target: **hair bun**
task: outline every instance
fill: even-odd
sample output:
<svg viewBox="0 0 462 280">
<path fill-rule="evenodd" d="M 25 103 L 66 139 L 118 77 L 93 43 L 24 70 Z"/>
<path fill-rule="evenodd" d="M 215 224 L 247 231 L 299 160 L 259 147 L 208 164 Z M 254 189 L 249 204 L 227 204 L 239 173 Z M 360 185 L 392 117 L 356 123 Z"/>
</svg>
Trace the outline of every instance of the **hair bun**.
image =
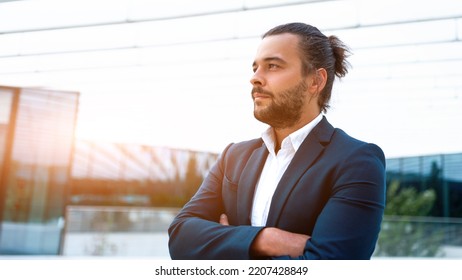
<svg viewBox="0 0 462 280">
<path fill-rule="evenodd" d="M 348 47 L 334 35 L 332 35 L 328 37 L 328 39 L 332 49 L 335 60 L 335 75 L 340 78 L 340 77 L 344 77 L 348 72 L 348 68 L 350 68 L 350 64 L 349 63 L 346 59 L 351 53 Z"/>
</svg>

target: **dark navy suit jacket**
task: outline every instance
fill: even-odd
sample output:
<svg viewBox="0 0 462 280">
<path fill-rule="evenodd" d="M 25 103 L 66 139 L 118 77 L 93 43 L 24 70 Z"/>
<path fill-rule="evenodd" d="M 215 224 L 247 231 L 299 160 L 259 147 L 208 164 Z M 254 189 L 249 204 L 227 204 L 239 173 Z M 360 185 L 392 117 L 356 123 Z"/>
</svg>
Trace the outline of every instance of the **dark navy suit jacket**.
<svg viewBox="0 0 462 280">
<path fill-rule="evenodd" d="M 275 227 L 292 232 L 311 236 L 305 247 L 304 254 L 297 259 L 369 259 L 374 251 L 383 215 L 385 203 L 385 161 L 383 151 L 377 146 L 354 139 L 341 130 L 333 128 L 325 118 L 314 128 L 301 145 L 279 183 L 272 199 L 266 227 Z M 260 138 L 248 141 L 229 145 L 212 168 L 196 194 L 184 207 L 171 224 L 169 230 L 169 248 L 172 259 L 253 259 L 249 249 L 253 240 L 263 227 L 250 227 L 250 219 L 254 190 L 268 154 L 266 147 Z M 219 217 L 223 212 L 228 216 L 230 226 L 223 226 L 218 223 Z M 290 256 L 278 256 L 273 259 L 290 259 Z"/>
</svg>

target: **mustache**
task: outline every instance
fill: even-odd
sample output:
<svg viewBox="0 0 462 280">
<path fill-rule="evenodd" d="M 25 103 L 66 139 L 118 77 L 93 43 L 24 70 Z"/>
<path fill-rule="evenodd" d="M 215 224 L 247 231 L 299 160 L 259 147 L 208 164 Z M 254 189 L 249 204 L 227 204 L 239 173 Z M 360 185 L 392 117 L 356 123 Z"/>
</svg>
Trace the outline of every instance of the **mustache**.
<svg viewBox="0 0 462 280">
<path fill-rule="evenodd" d="M 263 94 L 267 95 L 271 97 L 274 97 L 274 94 L 272 92 L 268 91 L 265 90 L 260 87 L 256 86 L 258 87 L 253 87 L 251 93 L 252 97 L 253 95 L 253 94 L 257 92 Z"/>
</svg>

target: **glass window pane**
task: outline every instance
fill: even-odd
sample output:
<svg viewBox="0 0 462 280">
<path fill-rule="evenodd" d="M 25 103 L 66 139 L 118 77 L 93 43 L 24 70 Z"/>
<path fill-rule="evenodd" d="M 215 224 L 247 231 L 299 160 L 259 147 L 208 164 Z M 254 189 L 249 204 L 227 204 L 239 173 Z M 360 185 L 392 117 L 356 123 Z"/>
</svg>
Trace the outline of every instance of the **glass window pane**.
<svg viewBox="0 0 462 280">
<path fill-rule="evenodd" d="M 70 180 L 69 175 L 78 97 L 78 93 L 33 89 L 21 89 L 19 93 L 19 99 L 16 110 L 14 127 L 13 143 L 11 154 L 6 163 L 8 167 L 7 177 L 2 180 L 3 186 L 6 190 L 6 196 L 3 212 L 2 230 L 0 248 L 0 253 L 15 254 L 57 254 L 59 249 L 66 190 Z"/>
</svg>

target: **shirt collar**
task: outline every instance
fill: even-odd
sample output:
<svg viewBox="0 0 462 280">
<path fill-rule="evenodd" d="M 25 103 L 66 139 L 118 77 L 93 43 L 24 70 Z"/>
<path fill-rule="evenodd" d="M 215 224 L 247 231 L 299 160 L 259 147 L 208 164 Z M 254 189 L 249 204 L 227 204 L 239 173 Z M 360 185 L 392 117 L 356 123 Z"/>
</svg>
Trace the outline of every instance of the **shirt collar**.
<svg viewBox="0 0 462 280">
<path fill-rule="evenodd" d="M 291 145 L 295 153 L 298 150 L 302 143 L 315 126 L 322 120 L 323 115 L 321 113 L 314 119 L 306 125 L 290 134 L 282 141 L 281 148 L 283 149 Z M 274 132 L 272 127 L 270 127 L 262 133 L 262 139 L 270 153 L 273 154 L 275 149 Z"/>
</svg>

